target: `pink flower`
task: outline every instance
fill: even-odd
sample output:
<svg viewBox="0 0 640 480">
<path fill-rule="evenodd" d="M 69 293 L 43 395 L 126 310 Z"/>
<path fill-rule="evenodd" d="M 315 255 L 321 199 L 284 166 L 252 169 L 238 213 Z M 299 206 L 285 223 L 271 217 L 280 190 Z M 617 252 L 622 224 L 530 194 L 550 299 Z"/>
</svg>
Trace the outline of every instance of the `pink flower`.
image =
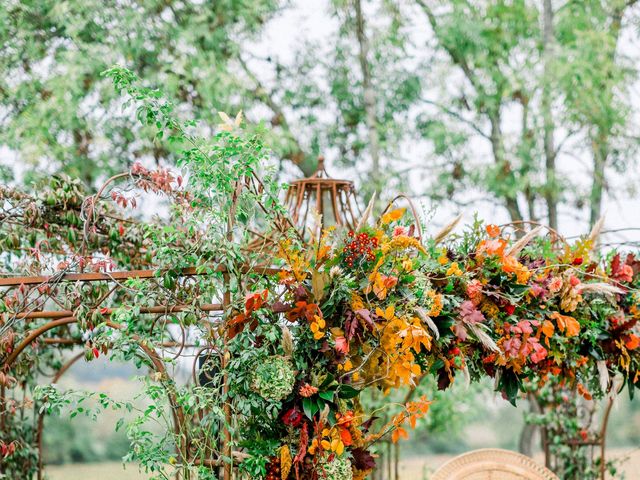
<svg viewBox="0 0 640 480">
<path fill-rule="evenodd" d="M 632 282 L 633 278 L 633 268 L 629 265 L 625 264 L 624 266 L 623 264 L 621 271 L 616 275 L 616 279 L 621 282 Z"/>
<path fill-rule="evenodd" d="M 508 357 L 518 357 L 522 343 L 519 337 L 512 337 L 505 341 L 503 345 L 505 352 Z"/>
<path fill-rule="evenodd" d="M 545 290 L 545 289 L 535 282 L 531 287 L 531 293 L 534 297 L 538 298 L 544 296 Z"/>
<path fill-rule="evenodd" d="M 405 227 L 400 226 L 397 226 L 394 228 L 393 235 L 395 237 L 407 234 L 406 233 L 406 231 Z"/>
<path fill-rule="evenodd" d="M 475 279 L 468 284 L 466 289 L 468 297 L 470 298 L 474 305 L 478 305 L 482 299 L 482 289 L 483 285 L 479 280 Z"/>
<path fill-rule="evenodd" d="M 513 326 L 511 330 L 516 333 L 525 334 L 531 334 L 533 333 L 533 329 L 531 327 L 531 323 L 527 320 L 520 320 L 516 326 Z"/>
<path fill-rule="evenodd" d="M 465 341 L 467 338 L 467 333 L 466 329 L 462 323 L 455 323 L 457 324 L 453 325 L 452 329 L 454 333 L 460 340 Z"/>
<path fill-rule="evenodd" d="M 562 287 L 562 279 L 559 277 L 554 277 L 550 280 L 549 285 L 549 290 L 551 293 L 555 293 L 559 291 Z"/>
<path fill-rule="evenodd" d="M 530 337 L 527 342 L 532 346 L 533 352 L 530 356 L 531 361 L 536 364 L 543 360 L 547 357 L 547 350 L 539 343 L 538 339 L 534 337 Z"/>
</svg>

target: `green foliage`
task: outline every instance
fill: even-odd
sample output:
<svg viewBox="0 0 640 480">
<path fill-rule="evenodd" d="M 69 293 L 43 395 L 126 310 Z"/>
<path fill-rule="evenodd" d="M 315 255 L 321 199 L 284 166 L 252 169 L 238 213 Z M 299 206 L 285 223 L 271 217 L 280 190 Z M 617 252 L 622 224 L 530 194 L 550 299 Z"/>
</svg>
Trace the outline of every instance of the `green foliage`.
<svg viewBox="0 0 640 480">
<path fill-rule="evenodd" d="M 0 29 L 0 69 L 4 72 L 0 82 L 0 104 L 4 111 L 0 125 L 0 145 L 6 145 L 18 152 L 23 164 L 31 167 L 29 176 L 38 176 L 53 171 L 60 171 L 81 179 L 89 186 L 103 178 L 128 168 L 134 158 L 146 157 L 158 161 L 173 162 L 175 153 L 170 145 L 159 145 L 146 136 L 147 127 L 139 124 L 128 115 L 118 115 L 120 100 L 99 73 L 114 64 L 122 63 L 142 75 L 147 84 L 160 86 L 167 95 L 187 106 L 193 117 L 201 120 L 211 128 L 217 120 L 217 111 L 247 108 L 257 97 L 241 78 L 237 58 L 243 44 L 255 37 L 280 5 L 276 0 L 183 2 L 75 0 L 37 0 L 22 2 L 4 2 L 0 9 L 0 15 L 4 20 Z"/>
<path fill-rule="evenodd" d="M 351 463 L 348 458 L 334 456 L 333 460 L 323 462 L 322 466 L 325 476 L 329 480 L 352 480 L 353 476 L 351 465 Z"/>
</svg>

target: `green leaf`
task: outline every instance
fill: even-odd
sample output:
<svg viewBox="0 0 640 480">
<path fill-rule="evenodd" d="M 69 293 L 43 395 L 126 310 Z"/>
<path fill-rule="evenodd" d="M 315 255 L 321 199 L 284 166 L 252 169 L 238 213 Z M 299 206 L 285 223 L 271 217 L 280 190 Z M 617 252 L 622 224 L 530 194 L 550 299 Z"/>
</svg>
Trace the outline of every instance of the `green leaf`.
<svg viewBox="0 0 640 480">
<path fill-rule="evenodd" d="M 312 398 L 304 398 L 303 401 L 303 409 L 305 414 L 309 419 L 313 419 L 314 415 L 319 411 L 319 407 L 316 401 L 311 399 Z"/>
<path fill-rule="evenodd" d="M 320 398 L 321 398 L 330 402 L 333 401 L 334 395 L 335 395 L 335 391 L 325 391 L 319 393 Z"/>
<path fill-rule="evenodd" d="M 357 397 L 359 395 L 360 391 L 350 386 L 346 385 L 341 385 L 339 390 L 338 392 L 338 396 L 342 399 L 348 399 Z"/>
</svg>

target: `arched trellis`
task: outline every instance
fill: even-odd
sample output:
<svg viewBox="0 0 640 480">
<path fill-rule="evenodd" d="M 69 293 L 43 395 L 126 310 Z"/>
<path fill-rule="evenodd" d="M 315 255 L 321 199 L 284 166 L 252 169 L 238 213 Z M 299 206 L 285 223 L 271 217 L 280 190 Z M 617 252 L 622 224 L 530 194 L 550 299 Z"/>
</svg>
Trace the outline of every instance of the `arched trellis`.
<svg viewBox="0 0 640 480">
<path fill-rule="evenodd" d="M 0 314 L 0 329 L 4 332 L 17 322 L 45 322 L 28 331 L 2 361 L 2 371 L 8 374 L 21 355 L 37 342 L 49 347 L 72 346 L 83 342 L 68 336 L 70 326 L 80 323 L 77 312 L 82 306 L 85 317 L 97 313 L 108 320 L 102 324 L 111 329 L 120 329 L 119 325 L 109 319 L 116 309 L 104 305 L 111 303 L 122 306 L 122 300 L 115 297 L 124 290 L 123 283 L 132 279 L 157 283 L 165 272 L 152 269 L 132 269 L 124 271 L 109 271 L 109 267 L 101 267 L 100 271 L 86 272 L 86 266 L 76 264 L 64 266 L 60 272 L 52 275 L 10 276 L 0 277 L 0 292 L 14 291 L 21 299 L 21 306 L 15 314 Z M 224 265 L 216 265 L 184 268 L 172 273 L 177 281 L 199 276 L 207 276 L 220 285 L 220 303 L 181 304 L 169 296 L 157 303 L 139 307 L 139 315 L 157 316 L 151 324 L 152 332 L 161 316 L 196 310 L 205 317 L 215 316 L 217 322 L 208 326 L 209 330 L 219 329 L 223 343 L 220 368 L 224 370 L 228 355 L 226 348 L 228 331 L 225 324 L 229 319 L 231 312 L 230 282 L 232 274 L 241 275 L 261 277 L 277 274 L 277 270 L 270 267 L 270 248 L 286 235 L 300 235 L 289 217 L 266 207 L 260 199 L 271 195 L 257 174 L 250 172 L 233 183 L 233 192 L 226 230 L 227 240 L 232 241 L 237 227 L 233 219 L 242 192 L 247 192 L 253 200 L 258 211 L 271 217 L 270 224 L 271 231 L 265 235 L 252 231 L 250 226 L 243 226 L 244 231 L 254 238 L 247 246 L 265 261 L 246 265 L 233 265 L 233 273 Z M 186 198 L 181 191 L 174 191 L 167 185 L 175 179 L 169 171 L 161 168 L 154 172 L 135 164 L 131 171 L 111 176 L 94 194 L 81 199 L 77 192 L 64 202 L 63 209 L 73 211 L 82 221 L 82 229 L 76 229 L 80 239 L 78 257 L 87 258 L 104 247 L 109 228 L 130 220 L 106 211 L 99 204 L 107 197 L 111 186 L 111 199 L 118 203 L 125 198 L 114 193 L 113 186 L 117 181 L 130 180 L 134 187 L 171 197 L 180 202 Z M 222 429 L 222 457 L 231 461 L 220 458 L 190 458 L 189 442 L 184 429 L 185 415 L 169 387 L 167 392 L 173 418 L 175 438 L 181 440 L 177 450 L 178 459 L 184 464 L 202 465 L 222 469 L 222 478 L 228 480 L 232 477 L 233 459 L 242 459 L 243 453 L 231 451 L 232 438 L 228 426 L 232 421 L 231 406 L 228 402 L 223 405 L 225 424 Z M 175 342 L 161 342 L 153 346 L 137 342 L 151 367 L 163 377 L 169 377 L 158 349 L 167 347 L 175 349 L 174 357 L 180 357 L 187 346 L 187 336 L 182 326 L 182 338 Z M 17 222 L 34 223 L 27 201 L 29 196 L 19 192 L 3 191 L 0 185 L 0 193 L 16 205 L 3 212 L 0 208 L 0 220 L 10 223 Z M 65 299 L 56 297 L 64 294 L 59 288 L 66 284 L 76 285 L 80 289 L 96 283 L 105 285 L 104 291 L 97 300 L 70 307 L 65 304 Z M 44 420 L 40 414 L 37 420 L 38 478 L 42 478 L 42 464 L 41 433 Z M 0 426 L 4 427 L 5 409 L 5 386 L 0 395 Z M 60 213 L 45 209 L 37 214 L 53 222 Z M 49 251 L 64 257 L 74 252 L 63 246 Z M 228 384 L 225 372 L 223 394 L 228 395 Z M 147 265 L 143 258 L 135 258 L 135 265 Z M 71 365 L 65 365 L 56 375 L 58 379 Z M 48 336 L 54 332 L 63 332 L 57 337 Z M 193 366 L 199 360 L 196 354 Z"/>
<path fill-rule="evenodd" d="M 156 279 L 158 272 L 149 269 L 125 272 L 68 274 L 63 276 L 43 276 L 0 278 L 0 288 L 38 288 L 53 282 L 57 284 L 65 282 L 83 283 L 104 282 L 118 282 L 130 279 Z M 47 320 L 47 322 L 32 330 L 15 348 L 3 363 L 3 369 L 8 372 L 23 352 L 49 332 L 77 324 L 78 320 L 72 310 L 36 310 L 16 314 L 16 320 L 22 321 Z M 183 462 L 208 466 L 212 468 L 223 467 L 223 479 L 230 479 L 232 475 L 233 465 L 218 458 L 203 459 L 199 458 L 190 459 L 188 446 L 190 439 L 186 437 L 184 425 L 185 415 L 170 388 L 167 388 L 167 397 L 171 408 L 176 438 L 185 438 L 184 444 L 179 446 L 177 453 Z M 224 284 L 223 288 L 222 303 L 199 304 L 198 308 L 204 315 L 215 315 L 223 323 L 228 316 L 231 300 L 228 291 L 229 276 L 225 267 L 215 267 L 214 271 L 222 274 Z M 165 379 L 169 380 L 167 371 L 161 357 L 156 350 L 142 342 L 137 343 L 147 359 L 150 366 Z M 163 315 L 185 311 L 190 306 L 177 304 L 146 306 L 140 308 L 140 315 Z M 42 449 L 42 434 L 44 413 L 38 415 L 36 436 L 39 455 L 38 464 L 38 479 L 43 478 Z M 225 425 L 222 433 L 224 438 L 223 453 L 226 458 L 242 459 L 242 453 L 231 451 L 231 434 Z M 65 337 L 43 338 L 45 346 L 82 344 L 81 340 Z M 156 348 L 177 348 L 178 355 L 186 348 L 196 346 L 187 344 L 184 334 L 179 342 L 161 342 Z M 263 267 L 253 268 L 244 266 L 239 268 L 241 272 L 262 275 L 275 275 L 278 269 Z M 71 358 L 54 376 L 53 384 L 77 361 L 84 355 L 81 353 Z M 103 296 L 99 304 L 93 305 L 92 311 L 100 310 L 101 315 L 108 318 L 114 313 L 114 308 L 100 308 L 100 305 L 108 300 L 109 296 Z M 187 268 L 180 273 L 181 278 L 204 274 L 194 268 Z M 231 424 L 231 411 L 228 404 L 224 406 L 226 425 Z M 201 351 L 213 347 L 202 347 L 194 357 L 193 372 L 195 370 Z M 123 327 L 107 319 L 105 326 L 116 330 Z M 220 355 L 222 363 L 228 354 L 224 351 Z M 3 407 L 1 415 L 6 414 Z"/>
</svg>

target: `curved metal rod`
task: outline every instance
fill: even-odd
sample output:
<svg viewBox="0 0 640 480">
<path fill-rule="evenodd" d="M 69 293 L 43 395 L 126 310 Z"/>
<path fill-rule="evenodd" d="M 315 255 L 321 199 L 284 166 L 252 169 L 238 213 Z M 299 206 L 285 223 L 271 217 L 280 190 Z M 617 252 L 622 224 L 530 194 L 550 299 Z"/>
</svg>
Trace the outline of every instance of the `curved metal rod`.
<svg viewBox="0 0 640 480">
<path fill-rule="evenodd" d="M 177 352 L 173 355 L 172 360 L 177 360 L 181 355 L 185 348 L 187 341 L 187 334 L 184 325 L 181 323 L 178 324 L 181 332 L 181 342 L 174 341 L 178 346 Z M 160 318 L 166 317 L 167 314 L 164 313 L 156 316 L 151 325 L 149 332 L 149 336 L 152 337 L 156 324 Z M 162 330 L 168 332 L 166 328 L 166 319 L 165 321 Z M 173 339 L 173 338 L 170 334 L 170 338 Z"/>
<path fill-rule="evenodd" d="M 167 396 L 170 404 L 176 437 L 184 439 L 181 445 L 177 446 L 179 456 L 186 462 L 188 458 L 188 440 L 185 428 L 185 423 L 184 412 L 177 400 L 175 392 L 169 385 L 166 385 Z M 32 332 L 20 343 L 7 359 L 2 368 L 8 370 L 22 352 L 35 340 L 40 336 L 48 331 L 60 326 L 72 324 L 77 322 L 76 317 L 68 317 L 51 321 L 43 325 Z M 156 372 L 160 374 L 162 381 L 166 382 L 169 378 L 166 369 L 162 360 L 153 349 L 144 344 L 137 335 L 131 338 L 147 356 Z M 108 320 L 105 324 L 111 328 L 121 330 L 122 326 Z"/>
<path fill-rule="evenodd" d="M 518 225 L 530 225 L 538 227 L 542 227 L 552 234 L 554 240 L 562 242 L 565 246 L 569 246 L 569 244 L 565 237 L 561 235 L 558 231 L 547 225 L 537 221 L 527 220 L 518 220 L 499 225 L 500 228 L 507 227 L 512 227 L 515 229 L 522 228 Z"/>
<path fill-rule="evenodd" d="M 24 350 L 35 340 L 41 335 L 52 329 L 57 327 L 74 323 L 77 321 L 75 317 L 66 317 L 61 319 L 51 321 L 41 326 L 30 333 L 11 353 L 3 365 L 3 368 L 8 370 L 20 354 Z"/>
</svg>

